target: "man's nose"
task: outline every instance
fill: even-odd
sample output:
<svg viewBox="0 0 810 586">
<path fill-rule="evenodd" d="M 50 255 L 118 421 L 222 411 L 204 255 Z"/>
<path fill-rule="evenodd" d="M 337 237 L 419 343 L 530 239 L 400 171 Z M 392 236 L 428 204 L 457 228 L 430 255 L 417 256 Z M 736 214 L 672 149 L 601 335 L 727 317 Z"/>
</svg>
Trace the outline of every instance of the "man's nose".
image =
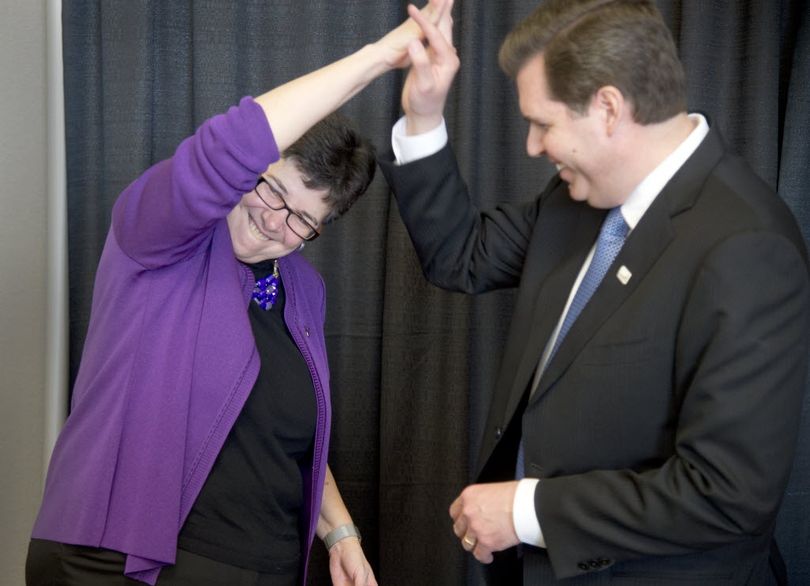
<svg viewBox="0 0 810 586">
<path fill-rule="evenodd" d="M 543 155 L 545 151 L 544 147 L 542 134 L 538 129 L 530 128 L 527 135 L 526 148 L 527 152 L 530 157 L 539 157 Z"/>
</svg>

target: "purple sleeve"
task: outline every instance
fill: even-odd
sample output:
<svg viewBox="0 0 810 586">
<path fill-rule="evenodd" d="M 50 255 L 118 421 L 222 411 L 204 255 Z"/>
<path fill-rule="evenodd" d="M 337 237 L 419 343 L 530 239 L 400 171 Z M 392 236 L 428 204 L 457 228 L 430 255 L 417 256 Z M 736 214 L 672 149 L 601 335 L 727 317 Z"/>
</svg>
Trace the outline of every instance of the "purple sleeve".
<svg viewBox="0 0 810 586">
<path fill-rule="evenodd" d="M 119 246 L 126 254 L 146 268 L 165 266 L 189 257 L 203 248 L 211 235 L 214 224 L 226 216 L 246 192 L 254 187 L 258 175 L 279 158 L 279 152 L 264 112 L 252 98 L 245 97 L 235 106 L 203 123 L 194 135 L 184 140 L 171 158 L 154 165 L 122 192 L 113 208 L 112 229 Z"/>
</svg>

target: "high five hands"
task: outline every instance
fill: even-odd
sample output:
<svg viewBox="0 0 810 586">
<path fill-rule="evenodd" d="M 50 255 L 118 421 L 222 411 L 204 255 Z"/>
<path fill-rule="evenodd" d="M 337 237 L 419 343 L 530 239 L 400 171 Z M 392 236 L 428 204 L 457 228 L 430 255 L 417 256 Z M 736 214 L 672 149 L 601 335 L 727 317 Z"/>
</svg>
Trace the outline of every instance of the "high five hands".
<svg viewBox="0 0 810 586">
<path fill-rule="evenodd" d="M 410 17 L 399 26 L 380 38 L 375 44 L 385 52 L 385 62 L 389 68 L 404 68 L 411 64 L 411 58 L 409 51 L 412 44 L 422 46 L 422 42 L 429 42 L 426 26 L 435 31 L 445 21 L 450 19 L 450 12 L 452 8 L 452 0 L 429 0 L 420 10 L 413 5 L 408 5 L 408 13 Z"/>
</svg>

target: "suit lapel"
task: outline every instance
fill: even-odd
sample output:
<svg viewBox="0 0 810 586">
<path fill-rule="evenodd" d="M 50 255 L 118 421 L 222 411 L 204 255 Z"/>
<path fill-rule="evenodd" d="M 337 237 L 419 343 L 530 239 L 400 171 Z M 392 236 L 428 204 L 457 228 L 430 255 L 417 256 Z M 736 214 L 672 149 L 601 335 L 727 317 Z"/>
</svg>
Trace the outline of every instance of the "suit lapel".
<svg viewBox="0 0 810 586">
<path fill-rule="evenodd" d="M 557 324 L 561 313 L 569 296 L 571 287 L 589 251 L 596 239 L 602 222 L 606 212 L 582 204 L 576 223 L 574 235 L 564 254 L 563 258 L 544 280 L 536 298 L 531 312 L 529 334 L 510 394 L 506 412 L 510 417 L 517 407 L 528 385 L 530 385 L 547 342 Z M 534 247 L 542 251 L 546 243 L 541 241 Z"/>
<path fill-rule="evenodd" d="M 624 246 L 607 272 L 603 280 L 572 326 L 552 359 L 549 363 L 531 400 L 538 400 L 555 383 L 598 330 L 633 292 L 643 280 L 653 265 L 672 239 L 673 233 L 671 222 L 666 206 L 658 206 L 654 204 L 647 212 L 642 220 L 628 236 Z M 618 277 L 619 267 L 623 267 L 623 280 Z"/>
</svg>

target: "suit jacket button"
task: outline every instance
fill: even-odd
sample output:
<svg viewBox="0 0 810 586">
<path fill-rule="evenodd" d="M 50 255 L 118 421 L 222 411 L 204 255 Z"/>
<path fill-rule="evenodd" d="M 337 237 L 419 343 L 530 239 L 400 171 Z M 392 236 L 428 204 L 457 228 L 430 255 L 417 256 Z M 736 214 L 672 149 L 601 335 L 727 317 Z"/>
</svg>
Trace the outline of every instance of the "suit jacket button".
<svg viewBox="0 0 810 586">
<path fill-rule="evenodd" d="M 598 560 L 599 564 L 604 567 L 608 566 L 612 564 L 612 561 L 609 559 L 603 559 L 605 558 Z"/>
<path fill-rule="evenodd" d="M 495 436 L 496 440 L 501 438 L 503 434 L 503 430 L 502 427 L 498 426 L 495 430 Z"/>
<path fill-rule="evenodd" d="M 596 568 L 600 568 L 601 566 L 600 562 L 596 560 L 590 560 L 589 563 L 590 567 L 596 569 Z"/>
<path fill-rule="evenodd" d="M 590 569 L 588 564 L 584 562 L 580 562 L 579 564 L 578 562 L 578 568 L 584 571 L 588 571 Z"/>
</svg>

